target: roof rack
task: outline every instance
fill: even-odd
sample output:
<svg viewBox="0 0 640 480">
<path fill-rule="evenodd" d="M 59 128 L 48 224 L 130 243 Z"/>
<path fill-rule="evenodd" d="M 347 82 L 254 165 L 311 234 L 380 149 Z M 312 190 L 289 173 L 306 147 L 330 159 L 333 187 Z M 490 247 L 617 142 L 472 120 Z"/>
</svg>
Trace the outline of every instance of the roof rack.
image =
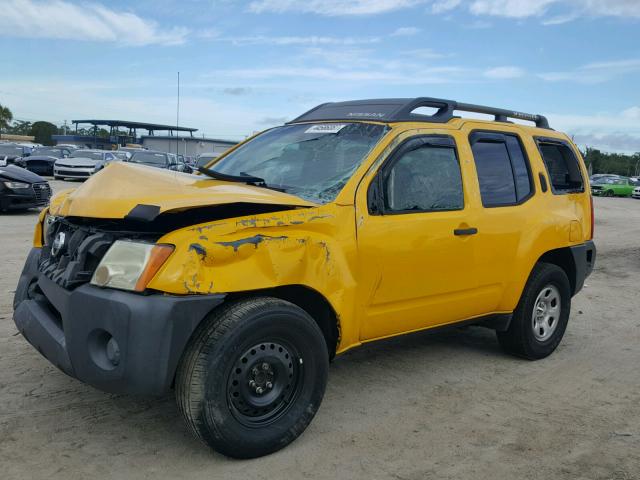
<svg viewBox="0 0 640 480">
<path fill-rule="evenodd" d="M 526 113 L 510 110 L 458 102 L 444 99 L 425 97 L 410 99 L 406 98 L 388 99 L 376 99 L 326 103 L 319 105 L 288 123 L 294 123 L 325 120 L 334 121 L 355 120 L 373 120 L 390 122 L 426 121 L 436 123 L 445 123 L 454 118 L 454 111 L 472 112 L 493 115 L 496 122 L 509 122 L 510 118 L 533 122 L 539 128 L 550 129 L 547 118 L 541 115 Z M 413 113 L 417 108 L 429 107 L 438 109 L 431 115 Z"/>
</svg>

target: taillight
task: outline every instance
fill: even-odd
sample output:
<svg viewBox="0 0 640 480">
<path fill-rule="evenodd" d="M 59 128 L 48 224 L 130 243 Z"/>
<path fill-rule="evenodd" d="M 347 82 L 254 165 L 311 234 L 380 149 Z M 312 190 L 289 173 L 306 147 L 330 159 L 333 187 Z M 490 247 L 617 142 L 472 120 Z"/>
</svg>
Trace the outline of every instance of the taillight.
<svg viewBox="0 0 640 480">
<path fill-rule="evenodd" d="M 590 206 L 591 220 L 590 225 L 591 229 L 590 234 L 590 239 L 593 240 L 594 236 L 595 223 L 594 212 L 593 197 L 594 196 L 590 195 Z"/>
</svg>

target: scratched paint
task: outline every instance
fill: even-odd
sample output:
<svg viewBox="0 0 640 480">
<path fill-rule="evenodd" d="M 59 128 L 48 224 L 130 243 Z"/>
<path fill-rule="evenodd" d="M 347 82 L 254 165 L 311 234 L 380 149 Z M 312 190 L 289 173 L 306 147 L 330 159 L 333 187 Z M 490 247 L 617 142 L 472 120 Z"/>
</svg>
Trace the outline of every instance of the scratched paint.
<svg viewBox="0 0 640 480">
<path fill-rule="evenodd" d="M 302 285 L 319 292 L 340 312 L 354 308 L 353 300 L 357 284 L 354 280 L 355 259 L 355 227 L 353 207 L 331 205 L 249 216 L 191 226 L 169 233 L 158 241 L 175 245 L 176 250 L 156 277 L 150 283 L 148 287 L 173 294 L 201 294 L 241 292 L 290 285 Z M 346 331 L 354 339 L 357 333 Z"/>
</svg>

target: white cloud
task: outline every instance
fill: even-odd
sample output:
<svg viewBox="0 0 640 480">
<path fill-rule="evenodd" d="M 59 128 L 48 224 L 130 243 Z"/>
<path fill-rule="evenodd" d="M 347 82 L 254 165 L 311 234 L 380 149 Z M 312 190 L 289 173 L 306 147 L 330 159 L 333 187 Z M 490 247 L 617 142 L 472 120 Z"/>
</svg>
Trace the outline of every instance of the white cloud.
<svg viewBox="0 0 640 480">
<path fill-rule="evenodd" d="M 417 34 L 420 33 L 421 29 L 416 27 L 400 27 L 395 30 L 390 36 L 412 36 Z"/>
<path fill-rule="evenodd" d="M 519 67 L 511 66 L 502 66 L 488 69 L 483 72 L 484 76 L 491 79 L 512 79 L 519 78 L 525 75 L 525 71 Z"/>
<path fill-rule="evenodd" d="M 218 79 L 225 78 L 237 80 L 273 80 L 276 85 L 282 85 L 284 81 L 288 85 L 295 84 L 299 86 L 301 82 L 310 83 L 319 82 L 324 85 L 329 81 L 352 82 L 358 83 L 371 82 L 383 82 L 388 85 L 412 85 L 445 84 L 463 80 L 468 71 L 465 67 L 451 66 L 421 68 L 413 64 L 396 63 L 386 66 L 389 68 L 362 68 L 330 67 L 298 67 L 282 66 L 239 69 L 222 69 L 205 76 Z"/>
<path fill-rule="evenodd" d="M 494 16 L 519 19 L 544 16 L 551 10 L 556 14 L 542 22 L 546 25 L 554 25 L 568 22 L 581 17 L 603 17 L 610 16 L 626 18 L 640 18 L 640 1 L 636 0 L 439 0 L 268 0 L 252 0 L 248 7 L 249 11 L 255 13 L 305 13 L 329 16 L 348 16 L 381 14 L 426 4 L 429 11 L 435 14 L 447 13 L 457 9 L 463 9 L 476 16 Z"/>
<path fill-rule="evenodd" d="M 377 43 L 381 39 L 377 37 L 348 37 L 310 36 L 275 36 L 255 35 L 253 36 L 221 37 L 217 37 L 217 40 L 231 43 L 238 46 L 249 45 L 273 45 L 282 46 L 299 45 L 306 46 L 329 45 L 355 45 Z"/>
<path fill-rule="evenodd" d="M 572 136 L 574 141 L 580 148 L 592 147 L 607 152 L 614 152 L 632 154 L 640 151 L 640 137 L 635 135 L 619 133 L 607 134 L 596 134 L 576 134 Z"/>
<path fill-rule="evenodd" d="M 640 106 L 634 106 L 627 109 L 622 112 L 622 116 L 627 119 L 635 120 L 640 122 Z"/>
<path fill-rule="evenodd" d="M 470 12 L 476 15 L 489 15 L 516 18 L 522 18 L 542 15 L 550 5 L 555 3 L 559 0 L 473 0 L 469 6 Z"/>
<path fill-rule="evenodd" d="M 631 17 L 640 18 L 640 2 L 637 0 L 573 0 L 571 3 L 581 6 L 586 13 L 593 15 Z"/>
<path fill-rule="evenodd" d="M 515 18 L 540 17 L 548 13 L 552 7 L 561 13 L 543 21 L 544 25 L 554 25 L 568 22 L 584 16 L 603 17 L 610 16 L 627 18 L 631 17 L 640 18 L 640 2 L 635 0 L 500 0 L 467 0 L 465 4 L 470 12 L 476 15 L 485 15 Z M 443 0 L 439 3 L 446 3 L 448 0 Z"/>
<path fill-rule="evenodd" d="M 571 71 L 545 72 L 537 75 L 538 77 L 546 81 L 553 82 L 570 81 L 587 84 L 595 84 L 605 82 L 619 76 L 637 72 L 640 72 L 640 59 L 627 59 L 623 60 L 619 60 L 596 62 L 583 65 Z"/>
<path fill-rule="evenodd" d="M 454 9 L 459 6 L 462 2 L 462 0 L 437 0 L 432 3 L 431 8 L 431 13 L 437 14 L 447 12 Z"/>
<path fill-rule="evenodd" d="M 0 36 L 12 36 L 30 38 L 68 39 L 73 40 L 111 42 L 127 45 L 139 46 L 153 44 L 172 45 L 184 43 L 188 32 L 185 28 L 176 28 L 166 29 L 159 27 L 155 22 L 144 19 L 132 13 L 116 11 L 96 3 L 79 6 L 63 0 L 44 1 L 28 0 L 5 0 L 1 7 L 2 26 L 0 30 Z"/>
<path fill-rule="evenodd" d="M 379 14 L 414 6 L 420 3 L 424 3 L 425 0 L 308 0 L 304 1 L 296 0 L 254 0 L 249 5 L 248 10 L 254 13 L 263 13 L 267 12 L 280 13 L 291 12 L 320 14 L 325 16 L 362 15 Z"/>
<path fill-rule="evenodd" d="M 419 59 L 439 59 L 451 56 L 446 54 L 440 53 L 429 48 L 424 48 L 420 49 L 412 49 L 408 50 L 400 51 L 400 55 L 412 57 Z"/>
</svg>

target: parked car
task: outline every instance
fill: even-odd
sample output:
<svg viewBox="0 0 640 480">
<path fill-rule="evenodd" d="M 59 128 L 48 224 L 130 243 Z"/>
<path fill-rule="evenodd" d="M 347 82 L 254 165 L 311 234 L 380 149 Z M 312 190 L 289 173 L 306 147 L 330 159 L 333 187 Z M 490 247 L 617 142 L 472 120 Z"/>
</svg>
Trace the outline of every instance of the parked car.
<svg viewBox="0 0 640 480">
<path fill-rule="evenodd" d="M 14 164 L 40 175 L 52 176 L 54 171 L 54 164 L 59 159 L 68 157 L 71 153 L 71 151 L 65 148 L 53 147 L 44 147 L 33 150 L 32 153 L 27 157 L 23 157 L 15 159 Z"/>
<path fill-rule="evenodd" d="M 79 379 L 105 391 L 142 394 L 164 394 L 175 386 L 175 398 L 190 430 L 207 445 L 228 456 L 250 459 L 285 448 L 305 430 L 320 406 L 326 386 L 330 358 L 366 343 L 415 331 L 459 324 L 474 324 L 495 329 L 500 346 L 509 353 L 532 360 L 547 358 L 559 345 L 567 328 L 572 297 L 580 291 L 596 260 L 593 207 L 581 153 L 568 136 L 550 128 L 545 116 L 437 99 L 419 98 L 370 100 L 322 104 L 285 125 L 265 131 L 223 155 L 198 176 L 182 175 L 140 166 L 167 162 L 158 152 L 135 153 L 131 162 L 119 162 L 79 188 L 58 194 L 36 227 L 33 246 L 16 289 L 14 320 L 23 337 L 57 367 Z M 457 118 L 459 110 L 490 114 L 496 121 Z M 436 108 L 432 116 L 413 112 L 423 106 Z M 536 128 L 509 122 L 510 118 L 534 122 Z M 368 395 L 351 390 L 365 404 Z M 396 392 L 400 398 L 413 392 Z"/>
<path fill-rule="evenodd" d="M 27 209 L 37 207 L 42 207 L 48 205 L 51 194 L 51 190 L 47 181 L 34 173 L 14 165 L 0 167 L 0 211 Z"/>
<path fill-rule="evenodd" d="M 218 153 L 200 153 L 196 158 L 195 168 L 197 169 L 200 167 L 204 167 L 220 156 Z"/>
<path fill-rule="evenodd" d="M 631 196 L 634 190 L 634 185 L 629 178 L 623 177 L 602 177 L 595 180 L 591 185 L 592 194 L 599 196 L 606 196 L 610 197 L 615 196 L 624 196 L 626 197 Z"/>
<path fill-rule="evenodd" d="M 13 143 L 0 143 L 0 166 L 8 165 L 13 163 L 17 158 L 26 157 L 31 154 L 32 148 L 30 147 L 17 144 Z"/>
<path fill-rule="evenodd" d="M 129 157 L 133 155 L 133 154 L 141 151 L 145 151 L 147 150 L 141 147 L 121 147 L 116 151 L 119 152 L 124 152 L 130 155 L 129 156 Z"/>
<path fill-rule="evenodd" d="M 640 185 L 639 187 L 635 187 L 633 193 L 632 192 L 632 197 L 636 199 L 640 199 Z"/>
<path fill-rule="evenodd" d="M 180 162 L 175 154 L 164 152 L 148 150 L 134 152 L 128 162 L 135 163 L 160 168 L 188 173 L 191 173 L 192 169 L 184 163 Z"/>
<path fill-rule="evenodd" d="M 115 161 L 121 160 L 114 152 L 109 151 L 84 149 L 74 151 L 66 158 L 57 160 L 54 165 L 54 179 L 72 178 L 77 179 L 85 179 L 101 170 L 109 163 Z"/>
<path fill-rule="evenodd" d="M 73 144 L 57 144 L 56 147 L 61 148 L 65 148 L 69 150 L 73 150 L 82 149 L 83 147 Z"/>
</svg>

